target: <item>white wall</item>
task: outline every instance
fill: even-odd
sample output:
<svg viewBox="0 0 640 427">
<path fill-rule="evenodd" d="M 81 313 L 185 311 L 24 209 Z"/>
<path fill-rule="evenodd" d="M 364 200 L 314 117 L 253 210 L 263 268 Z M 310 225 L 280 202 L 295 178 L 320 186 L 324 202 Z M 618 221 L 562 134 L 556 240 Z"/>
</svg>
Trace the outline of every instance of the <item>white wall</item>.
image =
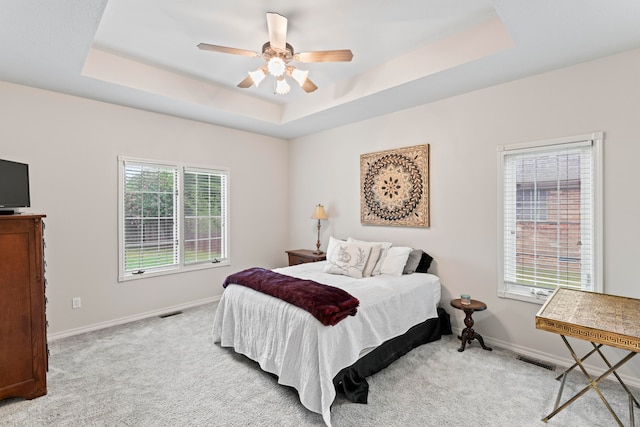
<svg viewBox="0 0 640 427">
<path fill-rule="evenodd" d="M 443 280 L 443 305 L 451 312 L 455 328 L 461 326 L 461 315 L 448 306 L 448 300 L 464 292 L 488 303 L 489 310 L 475 315 L 476 329 L 490 342 L 553 359 L 566 360 L 566 351 L 556 335 L 534 329 L 534 317 L 539 305 L 497 298 L 497 145 L 605 131 L 605 292 L 640 298 L 635 268 L 638 253 L 640 205 L 637 188 L 640 172 L 636 164 L 640 154 L 640 49 L 468 94 L 297 139 L 291 142 L 6 83 L 0 82 L 0 157 L 30 163 L 33 212 L 46 214 L 49 335 L 56 336 L 214 298 L 222 293 L 221 282 L 230 272 L 256 265 L 272 267 L 286 264 L 285 248 L 315 248 L 316 222 L 309 218 L 316 203 L 323 203 L 331 219 L 323 222 L 322 241 L 325 248 L 329 235 L 387 240 L 427 250 L 436 260 L 433 269 Z M 231 168 L 231 208 L 232 266 L 121 283 L 117 282 L 117 155 L 182 161 Z M 431 144 L 431 225 L 430 229 L 362 226 L 359 219 L 359 154 L 425 143 Z M 634 361 L 625 373 L 640 379 L 640 361 Z M 71 310 L 71 297 L 82 297 L 82 309 Z"/>
<path fill-rule="evenodd" d="M 286 141 L 36 89 L 0 82 L 0 158 L 29 163 L 32 207 L 29 212 L 46 214 L 46 246 L 49 336 L 58 336 L 162 311 L 172 307 L 186 306 L 221 295 L 223 279 L 232 272 L 252 266 L 276 267 L 286 265 L 288 202 L 288 147 Z M 117 155 L 227 167 L 231 170 L 230 190 L 231 212 L 231 266 L 118 283 L 117 200 Z M 72 297 L 82 297 L 82 308 L 71 310 Z"/>
<path fill-rule="evenodd" d="M 442 305 L 451 313 L 454 327 L 463 327 L 461 314 L 449 307 L 449 300 L 465 292 L 487 303 L 488 310 L 474 315 L 475 327 L 488 341 L 549 359 L 567 360 L 568 354 L 558 335 L 535 330 L 535 318 L 539 305 L 497 297 L 497 145 L 605 131 L 604 174 L 605 292 L 639 298 L 640 294 L 637 269 L 640 208 L 639 192 L 640 170 L 637 166 L 640 153 L 640 49 L 607 58 L 493 87 L 294 140 L 290 149 L 291 247 L 312 247 L 316 239 L 314 222 L 308 218 L 315 203 L 324 203 L 330 220 L 323 224 L 322 242 L 325 248 L 329 235 L 376 240 L 380 239 L 424 249 L 435 258 L 434 272 L 441 276 L 443 287 Z M 360 225 L 359 158 L 360 154 L 425 143 L 430 144 L 431 227 L 427 229 L 366 226 Z M 640 379 L 640 360 L 626 374 Z"/>
</svg>

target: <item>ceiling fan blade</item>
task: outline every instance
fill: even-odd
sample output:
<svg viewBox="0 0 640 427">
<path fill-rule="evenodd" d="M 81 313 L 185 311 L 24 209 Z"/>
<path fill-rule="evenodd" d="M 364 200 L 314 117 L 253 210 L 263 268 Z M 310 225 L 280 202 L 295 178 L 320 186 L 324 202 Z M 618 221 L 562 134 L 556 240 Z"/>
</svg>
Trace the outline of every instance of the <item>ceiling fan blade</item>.
<svg viewBox="0 0 640 427">
<path fill-rule="evenodd" d="M 251 57 L 259 57 L 262 55 L 254 51 L 247 50 L 228 47 L 215 45 L 204 43 L 200 43 L 196 46 L 201 50 L 240 55 Z"/>
<path fill-rule="evenodd" d="M 287 18 L 277 13 L 267 13 L 267 23 L 269 35 L 269 39 L 271 48 L 284 51 L 286 48 L 287 22 Z"/>
<path fill-rule="evenodd" d="M 251 76 L 247 76 L 246 78 L 237 85 L 240 88 L 247 88 L 251 87 L 254 83 L 253 78 L 252 80 Z"/>
<path fill-rule="evenodd" d="M 310 93 L 314 91 L 318 88 L 312 81 L 307 78 L 304 83 L 301 87 L 305 92 Z"/>
<path fill-rule="evenodd" d="M 351 61 L 353 57 L 353 53 L 348 49 L 344 49 L 342 50 L 334 50 L 322 51 L 304 52 L 298 53 L 294 55 L 294 59 L 300 62 L 347 62 Z"/>
</svg>

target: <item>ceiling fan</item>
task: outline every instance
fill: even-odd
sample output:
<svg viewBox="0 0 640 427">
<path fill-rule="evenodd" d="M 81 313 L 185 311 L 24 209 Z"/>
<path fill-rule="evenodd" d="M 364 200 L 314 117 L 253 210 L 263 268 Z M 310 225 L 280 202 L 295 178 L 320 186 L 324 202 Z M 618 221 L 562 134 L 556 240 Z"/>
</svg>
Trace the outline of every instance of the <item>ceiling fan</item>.
<svg viewBox="0 0 640 427">
<path fill-rule="evenodd" d="M 298 83 L 303 90 L 308 93 L 315 91 L 317 87 L 308 77 L 308 71 L 301 70 L 290 64 L 291 60 L 303 63 L 316 62 L 348 62 L 352 60 L 353 54 L 350 49 L 305 52 L 295 53 L 293 46 L 286 42 L 287 26 L 287 18 L 277 13 L 267 13 L 267 24 L 269 36 L 269 41 L 263 44 L 261 53 L 253 51 L 203 43 L 198 44 L 198 49 L 239 55 L 251 57 L 261 57 L 268 63 L 254 71 L 250 71 L 245 79 L 240 82 L 237 86 L 241 88 L 250 88 L 253 84 L 257 87 L 264 80 L 268 73 L 276 78 L 274 93 L 279 94 L 287 94 L 291 88 L 285 79 L 285 75 L 289 76 Z"/>
</svg>

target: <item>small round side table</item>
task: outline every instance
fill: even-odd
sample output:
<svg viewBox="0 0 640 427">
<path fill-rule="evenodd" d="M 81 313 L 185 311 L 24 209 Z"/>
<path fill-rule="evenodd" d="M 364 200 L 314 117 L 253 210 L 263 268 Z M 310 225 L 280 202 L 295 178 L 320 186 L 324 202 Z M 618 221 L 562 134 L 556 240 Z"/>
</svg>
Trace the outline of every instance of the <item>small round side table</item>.
<svg viewBox="0 0 640 427">
<path fill-rule="evenodd" d="M 464 322 L 466 327 L 458 338 L 461 340 L 461 347 L 457 350 L 460 352 L 464 351 L 467 343 L 470 344 L 472 340 L 477 339 L 484 350 L 492 351 L 492 348 L 486 346 L 483 339 L 480 334 L 476 333 L 473 328 L 474 322 L 472 318 L 472 313 L 475 311 L 483 311 L 487 309 L 486 304 L 480 301 L 471 299 L 470 304 L 462 304 L 461 299 L 453 299 L 450 303 L 452 307 L 464 311 L 466 315 Z"/>
</svg>

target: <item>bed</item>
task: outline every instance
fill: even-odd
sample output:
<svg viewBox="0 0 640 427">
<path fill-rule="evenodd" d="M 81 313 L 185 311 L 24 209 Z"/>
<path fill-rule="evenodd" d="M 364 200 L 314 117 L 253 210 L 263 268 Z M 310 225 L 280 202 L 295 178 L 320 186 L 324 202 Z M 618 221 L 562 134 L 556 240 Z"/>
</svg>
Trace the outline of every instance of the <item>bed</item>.
<svg viewBox="0 0 640 427">
<path fill-rule="evenodd" d="M 307 311 L 284 301 L 243 286 L 231 285 L 226 287 L 214 317 L 213 340 L 224 347 L 230 347 L 258 363 L 263 370 L 276 375 L 280 384 L 293 387 L 297 390 L 302 404 L 311 411 L 321 414 L 326 424 L 331 426 L 330 407 L 336 396 L 336 389 L 343 391 L 353 401 L 366 403 L 367 387 L 365 378 L 381 369 L 416 346 L 439 339 L 442 332 L 450 328 L 447 315 L 438 305 L 441 295 L 439 278 L 433 274 L 419 273 L 396 275 L 382 274 L 360 278 L 327 273 L 327 261 L 274 269 L 275 272 L 337 287 L 344 290 L 359 300 L 357 314 L 345 318 L 333 326 L 325 326 Z"/>
</svg>

